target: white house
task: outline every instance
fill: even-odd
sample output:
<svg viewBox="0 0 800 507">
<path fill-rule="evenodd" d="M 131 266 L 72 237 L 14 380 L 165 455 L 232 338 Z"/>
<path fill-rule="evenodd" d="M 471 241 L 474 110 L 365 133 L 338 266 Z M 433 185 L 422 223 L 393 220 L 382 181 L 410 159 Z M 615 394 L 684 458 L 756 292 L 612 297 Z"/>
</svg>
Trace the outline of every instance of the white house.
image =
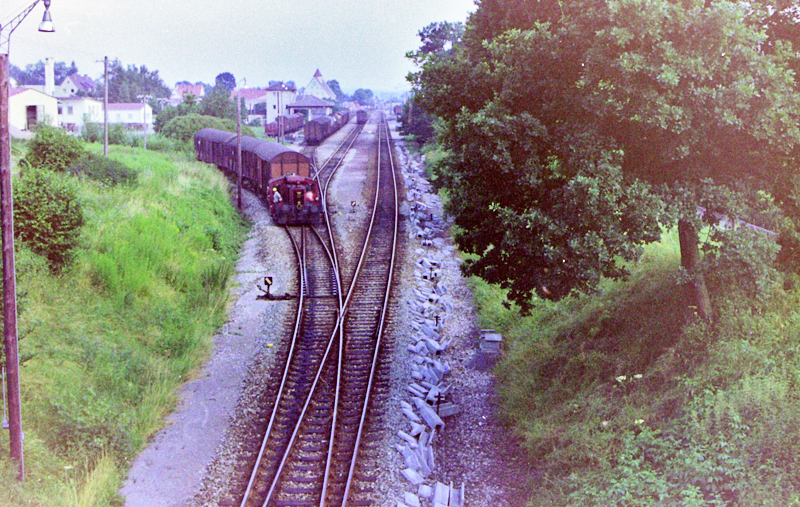
<svg viewBox="0 0 800 507">
<path fill-rule="evenodd" d="M 108 104 L 108 119 L 109 123 L 120 123 L 132 130 L 144 130 L 146 125 L 148 133 L 152 132 L 153 116 L 152 108 L 148 103 L 122 103 Z"/>
<path fill-rule="evenodd" d="M 274 122 L 279 115 L 285 116 L 289 114 L 289 105 L 296 101 L 297 97 L 297 91 L 295 87 L 281 83 L 277 83 L 267 88 L 264 100 L 266 103 L 266 123 Z"/>
<path fill-rule="evenodd" d="M 88 94 L 94 91 L 98 87 L 92 79 L 87 76 L 81 76 L 77 74 L 71 74 L 64 79 L 61 84 L 55 86 L 54 93 L 55 96 L 60 98 L 67 97 L 72 97 L 79 94 Z"/>
<path fill-rule="evenodd" d="M 103 103 L 92 98 L 72 96 L 58 99 L 58 116 L 59 124 L 69 132 L 81 132 L 85 122 L 98 123 L 102 122 L 104 118 L 103 111 Z"/>
<path fill-rule="evenodd" d="M 288 106 L 296 100 L 297 95 L 297 91 L 295 87 L 282 82 L 278 82 L 264 89 L 248 88 L 250 89 L 237 89 L 232 92 L 232 97 L 235 101 L 238 97 L 244 98 L 245 105 L 248 111 L 248 121 L 255 119 L 261 120 L 263 124 L 274 122 L 279 115 L 286 116 L 289 112 Z M 256 109 L 259 104 L 264 104 L 266 114 L 256 113 Z"/>
<path fill-rule="evenodd" d="M 38 124 L 43 122 L 57 127 L 57 114 L 58 102 L 56 98 L 36 90 L 25 88 L 13 88 L 9 90 L 9 124 L 19 130 L 28 131 L 35 127 Z"/>
</svg>

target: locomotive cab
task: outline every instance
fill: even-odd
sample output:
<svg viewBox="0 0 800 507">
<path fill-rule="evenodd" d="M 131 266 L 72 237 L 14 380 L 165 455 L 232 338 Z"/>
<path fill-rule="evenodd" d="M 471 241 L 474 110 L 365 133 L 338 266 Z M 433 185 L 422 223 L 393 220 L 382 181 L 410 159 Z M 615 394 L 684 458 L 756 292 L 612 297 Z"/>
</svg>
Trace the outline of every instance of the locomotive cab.
<svg viewBox="0 0 800 507">
<path fill-rule="evenodd" d="M 317 182 L 312 179 L 294 175 L 273 179 L 268 185 L 279 194 L 280 198 L 270 198 L 269 203 L 270 214 L 278 224 L 299 224 L 314 223 L 319 220 L 321 209 L 320 193 Z"/>
</svg>

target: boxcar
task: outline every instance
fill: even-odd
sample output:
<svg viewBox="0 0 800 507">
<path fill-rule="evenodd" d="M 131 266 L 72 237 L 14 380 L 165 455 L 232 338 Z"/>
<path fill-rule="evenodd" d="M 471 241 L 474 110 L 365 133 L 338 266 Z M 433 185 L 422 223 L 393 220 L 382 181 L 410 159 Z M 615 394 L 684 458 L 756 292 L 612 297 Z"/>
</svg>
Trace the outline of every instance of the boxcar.
<svg viewBox="0 0 800 507">
<path fill-rule="evenodd" d="M 356 119 L 358 124 L 366 124 L 368 120 L 369 114 L 366 110 L 358 110 L 356 114 Z"/>
</svg>

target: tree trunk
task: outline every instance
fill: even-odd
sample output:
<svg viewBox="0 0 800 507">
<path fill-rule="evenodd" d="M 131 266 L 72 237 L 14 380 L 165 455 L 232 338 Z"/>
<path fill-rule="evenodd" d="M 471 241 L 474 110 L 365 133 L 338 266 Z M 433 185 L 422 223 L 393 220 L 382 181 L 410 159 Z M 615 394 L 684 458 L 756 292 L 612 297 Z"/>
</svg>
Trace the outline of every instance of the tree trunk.
<svg viewBox="0 0 800 507">
<path fill-rule="evenodd" d="M 689 282 L 686 287 L 687 297 L 695 308 L 698 315 L 704 320 L 708 320 L 711 315 L 711 304 L 706 285 L 704 275 L 699 268 L 700 258 L 700 253 L 698 245 L 698 235 L 694 226 L 688 221 L 680 219 L 678 225 L 681 259 L 681 264 L 691 277 Z"/>
</svg>

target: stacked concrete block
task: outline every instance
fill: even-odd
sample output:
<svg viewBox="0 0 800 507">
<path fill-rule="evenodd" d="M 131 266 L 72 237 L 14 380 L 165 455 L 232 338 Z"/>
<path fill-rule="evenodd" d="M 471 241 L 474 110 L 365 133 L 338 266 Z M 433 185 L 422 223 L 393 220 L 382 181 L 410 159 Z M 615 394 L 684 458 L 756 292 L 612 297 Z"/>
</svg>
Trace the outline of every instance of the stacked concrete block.
<svg viewBox="0 0 800 507">
<path fill-rule="evenodd" d="M 400 409 L 409 426 L 397 432 L 398 440 L 396 450 L 402 455 L 405 467 L 400 473 L 416 491 L 405 493 L 402 499 L 397 500 L 397 507 L 464 507 L 464 488 L 456 490 L 432 479 L 436 466 L 435 453 L 436 435 L 445 429 L 445 419 L 459 413 L 459 406 L 448 398 L 451 391 L 446 379 L 451 370 L 444 357 L 451 339 L 441 335 L 448 316 L 453 310 L 447 285 L 442 279 L 444 266 L 457 262 L 453 247 L 447 245 L 444 238 L 448 224 L 444 216 L 441 200 L 434 194 L 424 172 L 424 160 L 417 156 L 411 157 L 403 149 L 399 156 L 407 190 L 409 235 L 419 246 L 415 251 L 416 257 L 414 272 L 415 285 L 411 298 L 406 301 L 411 318 L 409 340 L 406 345 L 411 373 L 405 391 L 406 398 L 400 401 Z"/>
</svg>

